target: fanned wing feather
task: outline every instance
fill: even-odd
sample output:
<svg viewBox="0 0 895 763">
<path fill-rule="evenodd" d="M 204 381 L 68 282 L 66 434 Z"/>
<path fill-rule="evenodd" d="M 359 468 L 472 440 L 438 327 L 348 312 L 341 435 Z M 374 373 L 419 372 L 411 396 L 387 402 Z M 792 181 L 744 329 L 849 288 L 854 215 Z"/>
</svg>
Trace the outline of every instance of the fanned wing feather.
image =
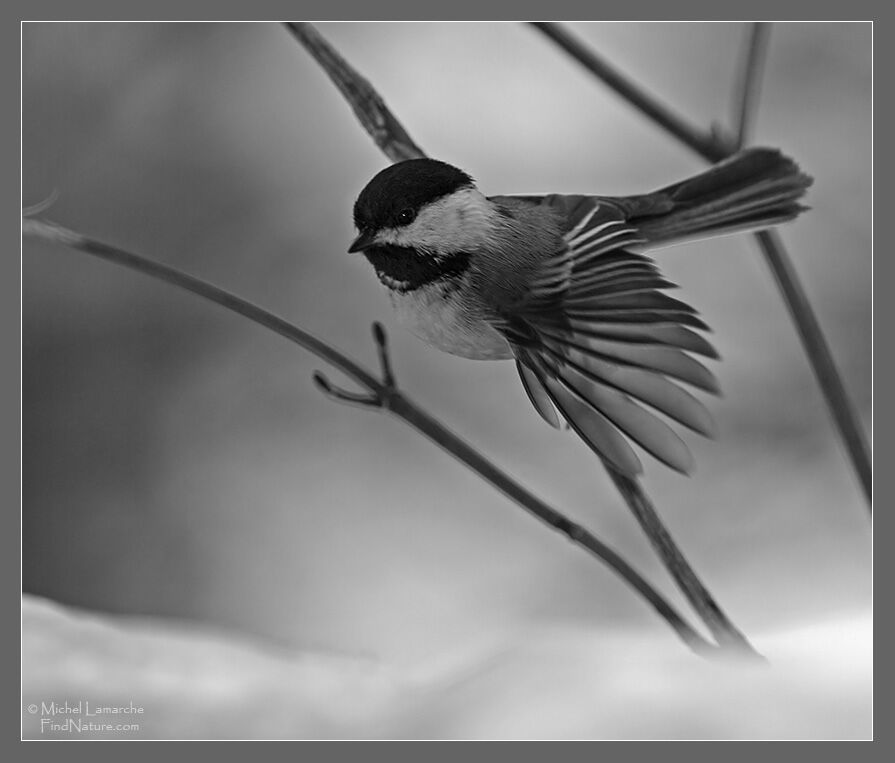
<svg viewBox="0 0 895 763">
<path fill-rule="evenodd" d="M 594 381 L 594 377 L 581 373 L 575 364 L 566 364 L 562 367 L 546 365 L 564 387 L 588 407 L 591 415 L 603 416 L 622 432 L 657 458 L 678 471 L 689 473 L 693 465 L 692 456 L 683 441 L 660 419 L 632 401 L 630 397 L 609 386 Z"/>
<path fill-rule="evenodd" d="M 620 341 L 633 345 L 658 345 L 674 347 L 713 359 L 718 359 L 718 353 L 704 337 L 683 326 L 663 324 L 645 325 L 632 325 L 612 324 L 574 319 L 568 319 L 565 324 L 568 330 L 577 336 Z"/>
<path fill-rule="evenodd" d="M 544 421 L 554 428 L 559 429 L 562 425 L 548 394 L 534 372 L 524 363 L 517 360 L 517 368 L 524 388 L 533 406 Z"/>
<path fill-rule="evenodd" d="M 622 212 L 612 204 L 591 200 L 589 204 L 578 202 L 562 250 L 546 261 L 533 276 L 528 297 L 505 312 L 503 329 L 515 352 L 520 378 L 535 409 L 552 427 L 559 424 L 557 411 L 591 448 L 615 469 L 633 476 L 643 468 L 628 439 L 673 469 L 689 474 L 694 462 L 685 442 L 660 418 L 661 414 L 705 436 L 713 436 L 715 426 L 707 409 L 698 399 L 675 383 L 672 378 L 713 393 L 719 390 L 714 376 L 687 352 L 717 357 L 710 343 L 689 328 L 708 329 L 690 305 L 662 293 L 675 285 L 662 278 L 652 259 L 620 249 L 643 242 L 637 230 L 625 224 Z"/>
<path fill-rule="evenodd" d="M 606 342 L 585 337 L 575 337 L 571 339 L 559 335 L 551 330 L 544 330 L 541 334 L 545 348 L 586 368 L 605 380 L 623 379 L 630 368 L 667 375 L 713 394 L 719 394 L 720 390 L 716 378 L 706 367 L 693 358 L 677 349 L 659 346 L 628 345 L 622 342 Z"/>
<path fill-rule="evenodd" d="M 633 449 L 622 434 L 597 410 L 570 391 L 553 375 L 543 372 L 538 375 L 548 395 L 570 426 L 590 447 L 601 458 L 623 473 L 630 475 L 642 473 L 642 464 Z"/>
<path fill-rule="evenodd" d="M 673 468 L 686 472 L 693 464 L 687 447 L 657 415 L 665 415 L 699 433 L 711 436 L 715 428 L 706 407 L 671 379 L 717 394 L 719 388 L 711 372 L 687 353 L 718 358 L 713 346 L 695 330 L 710 330 L 690 306 L 662 292 L 675 286 L 662 278 L 653 261 L 638 251 L 690 238 L 705 238 L 742 230 L 758 230 L 796 217 L 804 208 L 798 202 L 812 182 L 793 161 L 775 150 L 752 147 L 697 175 L 647 195 L 623 197 L 560 195 L 516 198 L 516 203 L 543 205 L 553 211 L 564 233 L 561 247 L 530 276 L 527 297 L 500 310 L 496 327 L 504 332 L 516 355 L 522 381 L 539 414 L 553 424 L 557 410 L 594 451 L 617 470 L 633 475 L 642 469 L 627 437 Z"/>
<path fill-rule="evenodd" d="M 697 316 L 682 311 L 666 310 L 649 310 L 633 308 L 629 309 L 611 309 L 603 310 L 591 309 L 574 306 L 566 310 L 565 317 L 597 321 L 608 323 L 630 324 L 671 324 L 684 325 L 703 330 L 709 330 L 707 325 Z"/>
</svg>

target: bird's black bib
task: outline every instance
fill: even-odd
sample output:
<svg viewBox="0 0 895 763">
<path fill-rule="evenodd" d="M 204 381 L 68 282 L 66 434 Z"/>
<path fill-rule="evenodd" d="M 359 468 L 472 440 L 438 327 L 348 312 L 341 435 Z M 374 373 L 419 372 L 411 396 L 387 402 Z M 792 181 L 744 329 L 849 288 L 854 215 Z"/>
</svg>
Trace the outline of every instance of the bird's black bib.
<svg viewBox="0 0 895 763">
<path fill-rule="evenodd" d="M 453 279 L 462 275 L 469 267 L 470 254 L 466 252 L 457 252 L 446 255 L 436 255 L 413 248 L 393 245 L 377 245 L 364 250 L 364 255 L 373 266 L 379 278 L 385 285 L 402 293 L 412 291 L 432 282 L 444 279 Z"/>
</svg>

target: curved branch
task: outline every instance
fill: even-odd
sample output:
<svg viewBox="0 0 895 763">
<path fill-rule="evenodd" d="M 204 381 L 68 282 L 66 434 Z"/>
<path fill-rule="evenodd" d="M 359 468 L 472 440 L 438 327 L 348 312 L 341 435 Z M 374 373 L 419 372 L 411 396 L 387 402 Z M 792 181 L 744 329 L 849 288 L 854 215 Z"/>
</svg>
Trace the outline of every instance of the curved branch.
<svg viewBox="0 0 895 763">
<path fill-rule="evenodd" d="M 754 234 L 789 312 L 810 362 L 813 371 L 865 495 L 868 508 L 872 514 L 872 468 L 869 447 L 856 408 L 846 392 L 845 385 L 825 338 L 816 314 L 805 292 L 780 236 L 774 229 Z M 758 105 L 761 77 L 766 55 L 770 24 L 754 23 L 751 29 L 748 47 L 741 75 L 736 121 L 737 127 L 736 148 L 742 148 L 747 141 Z"/>
<path fill-rule="evenodd" d="M 471 446 L 411 401 L 395 387 L 384 331 L 381 326 L 374 325 L 374 333 L 384 377 L 382 381 L 324 341 L 275 315 L 209 283 L 171 267 L 82 235 L 50 221 L 27 218 L 22 221 L 22 234 L 55 242 L 145 274 L 190 292 L 239 314 L 308 350 L 338 369 L 370 392 L 369 396 L 338 389 L 317 371 L 314 377 L 315 383 L 330 396 L 340 401 L 388 411 L 434 442 L 528 512 L 601 560 L 642 596 L 694 652 L 704 656 L 716 655 L 720 650 L 698 634 L 655 588 L 616 552 L 585 529 L 549 506 L 495 466 Z"/>
</svg>

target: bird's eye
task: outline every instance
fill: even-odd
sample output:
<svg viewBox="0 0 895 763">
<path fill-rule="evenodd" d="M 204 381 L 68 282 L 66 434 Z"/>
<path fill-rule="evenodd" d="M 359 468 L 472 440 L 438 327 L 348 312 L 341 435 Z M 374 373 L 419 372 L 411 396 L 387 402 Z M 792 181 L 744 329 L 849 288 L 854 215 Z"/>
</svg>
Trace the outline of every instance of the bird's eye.
<svg viewBox="0 0 895 763">
<path fill-rule="evenodd" d="M 400 225 L 407 225 L 411 223 L 415 219 L 416 213 L 412 208 L 405 208 L 399 212 L 397 219 Z"/>
</svg>

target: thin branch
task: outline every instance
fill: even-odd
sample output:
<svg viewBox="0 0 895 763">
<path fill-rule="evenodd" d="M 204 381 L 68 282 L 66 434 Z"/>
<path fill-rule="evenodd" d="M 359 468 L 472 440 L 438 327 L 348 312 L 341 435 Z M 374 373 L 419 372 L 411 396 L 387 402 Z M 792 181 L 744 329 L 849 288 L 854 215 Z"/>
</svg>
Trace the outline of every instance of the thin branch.
<svg viewBox="0 0 895 763">
<path fill-rule="evenodd" d="M 59 196 L 58 189 L 54 188 L 47 198 L 31 206 L 22 208 L 22 213 L 23 217 L 32 217 L 40 214 L 47 210 L 58 200 Z"/>
<path fill-rule="evenodd" d="M 847 394 L 837 366 L 826 343 L 816 315 L 793 269 L 792 261 L 787 257 L 778 233 L 772 229 L 755 234 L 765 259 L 780 289 L 786 296 L 785 302 L 793 317 L 802 342 L 813 361 L 811 365 L 823 393 L 847 452 L 850 456 L 866 498 L 868 511 L 872 513 L 872 463 L 868 445 L 856 408 Z"/>
<path fill-rule="evenodd" d="M 387 335 L 382 324 L 376 321 L 373 325 L 373 332 L 374 340 L 377 350 L 383 382 L 388 387 L 395 387 L 396 384 L 389 353 Z"/>
<path fill-rule="evenodd" d="M 22 235 L 58 243 L 142 273 L 190 292 L 239 314 L 310 351 L 351 378 L 370 392 L 370 397 L 338 389 L 318 371 L 313 377 L 317 386 L 335 399 L 388 411 L 434 442 L 528 512 L 601 560 L 647 600 L 690 649 L 703 656 L 716 656 L 720 651 L 695 631 L 658 591 L 616 552 L 585 529 L 549 506 L 495 466 L 476 450 L 415 404 L 394 387 L 379 379 L 324 341 L 277 316 L 226 291 L 176 269 L 85 236 L 52 222 L 38 219 L 22 219 Z M 374 328 L 381 360 L 390 369 L 384 330 Z"/>
<path fill-rule="evenodd" d="M 281 335 L 317 355 L 365 387 L 376 390 L 381 386 L 376 378 L 352 360 L 313 335 L 262 309 L 206 282 L 171 267 L 90 238 L 50 221 L 25 217 L 22 222 L 22 234 L 61 244 L 145 274 L 178 287 L 221 305 Z"/>
<path fill-rule="evenodd" d="M 285 25 L 322 67 L 351 106 L 362 125 L 392 162 L 424 157 L 424 153 L 415 143 L 375 90 L 319 33 L 310 23 L 289 22 Z"/>
<path fill-rule="evenodd" d="M 872 511 L 872 469 L 869 449 L 857 411 L 845 390 L 845 386 L 812 306 L 804 290 L 778 233 L 774 229 L 755 234 L 765 260 L 778 286 L 811 362 L 811 366 L 834 420 L 835 425 L 850 457 L 866 499 L 868 510 Z M 737 114 L 737 148 L 742 148 L 746 143 L 757 108 L 770 24 L 756 23 L 752 27 L 740 81 Z"/>
<path fill-rule="evenodd" d="M 666 567 L 691 604 L 723 648 L 729 648 L 754 656 L 758 656 L 745 637 L 732 623 L 696 575 L 682 554 L 648 498 L 637 481 L 610 468 L 609 474 Z"/>
<path fill-rule="evenodd" d="M 694 127 L 667 106 L 606 61 L 583 43 L 557 24 L 548 22 L 538 22 L 531 24 L 602 81 L 658 124 L 698 153 L 716 162 L 731 153 L 731 146 L 726 144 L 716 132 L 704 132 Z"/>
<path fill-rule="evenodd" d="M 742 149 L 749 140 L 757 113 L 762 79 L 770 32 L 770 24 L 758 22 L 753 24 L 750 30 L 748 46 L 740 77 L 739 92 L 734 101 L 734 117 L 733 122 L 736 127 L 735 146 L 736 150 Z"/>
<path fill-rule="evenodd" d="M 669 565 L 669 572 L 697 613 L 704 617 L 704 621 L 720 644 L 727 646 L 736 645 L 739 650 L 748 652 L 751 648 L 743 637 L 728 621 L 689 565 L 654 511 L 650 522 L 641 522 L 641 526 L 648 535 L 653 546 L 665 552 L 660 555 L 664 564 Z M 364 82 L 365 98 L 375 94 L 371 85 L 357 75 L 319 35 L 310 25 L 301 25 L 305 32 L 312 29 L 316 46 L 324 45 L 330 56 L 337 57 L 342 66 L 352 72 L 352 76 Z M 643 512 L 642 502 L 651 507 L 638 485 L 636 490 L 621 490 L 621 494 L 638 520 Z M 648 107 L 656 118 L 680 126 L 680 121 L 655 104 L 651 105 L 646 97 L 638 99 L 641 107 Z M 339 87 L 359 116 L 365 113 L 362 102 L 358 103 L 355 89 Z M 623 84 L 623 78 L 610 70 L 603 62 L 597 61 L 594 65 L 598 66 L 605 76 L 613 77 L 618 86 Z M 377 143 L 382 146 L 381 136 L 361 116 L 361 122 Z M 691 139 L 699 143 L 711 139 L 692 134 Z M 634 94 L 633 89 L 627 88 L 628 95 Z M 549 29 L 553 28 L 548 25 L 541 25 Z M 324 64 L 331 76 L 331 70 Z M 402 134 L 406 134 L 401 127 Z M 333 77 L 338 84 L 339 80 Z"/>
<path fill-rule="evenodd" d="M 381 402 L 378 396 L 374 395 L 354 392 L 341 388 L 331 382 L 326 375 L 319 371 L 315 371 L 312 377 L 313 381 L 320 391 L 327 396 L 336 401 L 365 408 L 377 408 L 381 407 Z"/>
<path fill-rule="evenodd" d="M 796 327 L 805 351 L 869 505 L 872 498 L 872 468 L 867 441 L 853 404 L 847 392 L 821 328 L 781 239 L 777 236 L 755 234 Z M 725 158 L 737 150 L 737 141 L 723 138 L 720 133 L 708 136 L 670 112 L 643 90 L 592 53 L 586 46 L 557 25 L 550 23 L 541 23 L 534 25 L 614 90 L 698 154 L 712 162 Z M 764 50 L 759 46 L 754 48 L 756 56 Z M 748 67 L 758 69 L 750 60 Z"/>
</svg>

